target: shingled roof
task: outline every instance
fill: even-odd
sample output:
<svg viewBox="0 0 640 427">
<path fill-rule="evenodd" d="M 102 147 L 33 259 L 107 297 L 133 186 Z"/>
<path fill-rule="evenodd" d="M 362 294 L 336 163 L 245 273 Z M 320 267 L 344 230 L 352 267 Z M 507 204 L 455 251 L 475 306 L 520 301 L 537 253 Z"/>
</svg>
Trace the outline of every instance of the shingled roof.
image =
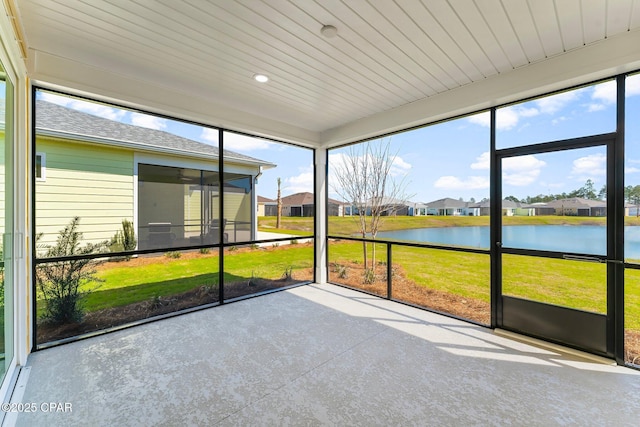
<svg viewBox="0 0 640 427">
<path fill-rule="evenodd" d="M 36 100 L 36 133 L 65 137 L 74 140 L 86 140 L 118 145 L 125 145 L 131 148 L 152 151 L 158 151 L 198 157 L 210 158 L 219 156 L 219 151 L 217 147 L 175 135 L 164 131 L 127 124 L 86 113 L 63 106 L 42 100 Z M 251 163 L 268 167 L 276 167 L 272 163 L 224 149 L 224 158 L 228 160 L 237 160 L 243 163 Z"/>
</svg>

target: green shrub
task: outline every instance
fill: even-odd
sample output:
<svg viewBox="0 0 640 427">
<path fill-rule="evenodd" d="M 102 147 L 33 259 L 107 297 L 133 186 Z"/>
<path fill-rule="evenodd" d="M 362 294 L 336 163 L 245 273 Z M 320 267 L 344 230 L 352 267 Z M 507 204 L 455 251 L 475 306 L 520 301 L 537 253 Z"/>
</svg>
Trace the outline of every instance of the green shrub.
<svg viewBox="0 0 640 427">
<path fill-rule="evenodd" d="M 91 282 L 96 283 L 100 281 L 95 277 L 97 261 L 88 259 L 72 260 L 42 263 L 36 266 L 36 284 L 45 302 L 45 312 L 43 317 L 48 321 L 57 324 L 75 322 L 80 322 L 84 315 L 83 300 L 93 289 L 88 289 L 85 285 Z M 55 245 L 47 245 L 40 247 L 45 250 L 39 257 L 49 258 L 91 254 L 105 252 L 108 242 L 106 241 L 95 244 L 88 243 L 81 248 L 82 233 L 77 231 L 80 218 L 75 216 L 69 224 L 59 233 Z M 36 237 L 36 243 L 43 236 L 41 234 Z"/>
<path fill-rule="evenodd" d="M 200 254 L 208 254 L 210 253 L 210 249 L 208 248 L 200 248 L 199 251 Z"/>
<path fill-rule="evenodd" d="M 339 278 L 343 279 L 348 277 L 348 269 L 346 266 L 338 264 L 336 264 L 334 270 L 337 274 L 338 278 Z"/>
<path fill-rule="evenodd" d="M 149 302 L 148 308 L 150 311 L 154 311 L 159 309 L 163 307 L 172 305 L 175 301 L 175 299 L 167 298 L 165 298 L 158 294 L 156 294 Z"/>
<path fill-rule="evenodd" d="M 182 254 L 178 251 L 170 251 L 165 253 L 165 256 L 169 258 L 176 259 L 180 258 Z"/>
<path fill-rule="evenodd" d="M 252 287 L 257 285 L 257 277 L 254 270 L 252 270 L 251 276 L 247 283 L 248 286 Z"/>
<path fill-rule="evenodd" d="M 293 278 L 293 268 L 292 266 L 288 266 L 287 268 L 286 266 L 284 273 L 282 274 L 282 278 L 286 280 L 292 280 Z"/>
<path fill-rule="evenodd" d="M 215 282 L 213 282 L 209 284 L 205 284 L 200 287 L 201 294 L 203 294 L 209 296 L 214 296 L 214 297 L 218 296 L 219 292 L 219 288 L 218 283 L 214 281 Z"/>
<path fill-rule="evenodd" d="M 364 272 L 364 276 L 363 280 L 365 284 L 371 284 L 375 283 L 376 277 L 374 270 L 372 269 L 367 268 Z"/>
<path fill-rule="evenodd" d="M 109 243 L 109 248 L 111 252 L 132 251 L 136 249 L 137 245 L 137 241 L 134 230 L 133 223 L 126 219 L 122 219 L 122 230 L 118 230 Z M 128 256 L 127 259 L 131 259 Z"/>
</svg>

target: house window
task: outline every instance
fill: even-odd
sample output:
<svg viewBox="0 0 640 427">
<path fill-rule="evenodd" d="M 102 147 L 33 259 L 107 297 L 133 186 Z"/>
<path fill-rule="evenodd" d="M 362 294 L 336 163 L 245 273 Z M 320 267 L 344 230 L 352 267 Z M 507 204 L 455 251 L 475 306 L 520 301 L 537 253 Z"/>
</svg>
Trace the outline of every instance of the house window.
<svg viewBox="0 0 640 427">
<path fill-rule="evenodd" d="M 35 172 L 36 180 L 42 181 L 46 181 L 46 154 L 41 152 L 37 152 L 35 159 Z"/>
</svg>

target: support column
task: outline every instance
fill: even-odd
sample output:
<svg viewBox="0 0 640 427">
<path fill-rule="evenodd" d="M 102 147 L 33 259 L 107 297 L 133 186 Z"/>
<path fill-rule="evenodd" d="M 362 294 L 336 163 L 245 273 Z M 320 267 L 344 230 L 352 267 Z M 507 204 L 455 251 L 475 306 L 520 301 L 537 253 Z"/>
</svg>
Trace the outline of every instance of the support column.
<svg viewBox="0 0 640 427">
<path fill-rule="evenodd" d="M 315 281 L 320 284 L 325 284 L 327 281 L 327 182 L 327 160 L 328 152 L 323 147 L 315 150 L 314 158 L 315 162 Z"/>
</svg>

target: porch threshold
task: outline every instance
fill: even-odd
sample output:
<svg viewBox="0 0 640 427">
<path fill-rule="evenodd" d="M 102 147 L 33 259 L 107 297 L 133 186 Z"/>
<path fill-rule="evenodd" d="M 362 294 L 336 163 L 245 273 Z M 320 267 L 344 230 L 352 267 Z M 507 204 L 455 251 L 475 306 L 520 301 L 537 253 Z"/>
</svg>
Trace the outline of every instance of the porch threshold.
<svg viewBox="0 0 640 427">
<path fill-rule="evenodd" d="M 496 335 L 507 338 L 541 348 L 547 349 L 556 352 L 602 364 L 615 366 L 616 364 L 615 360 L 604 357 L 558 344 L 510 331 L 498 328 L 493 331 Z"/>
</svg>

